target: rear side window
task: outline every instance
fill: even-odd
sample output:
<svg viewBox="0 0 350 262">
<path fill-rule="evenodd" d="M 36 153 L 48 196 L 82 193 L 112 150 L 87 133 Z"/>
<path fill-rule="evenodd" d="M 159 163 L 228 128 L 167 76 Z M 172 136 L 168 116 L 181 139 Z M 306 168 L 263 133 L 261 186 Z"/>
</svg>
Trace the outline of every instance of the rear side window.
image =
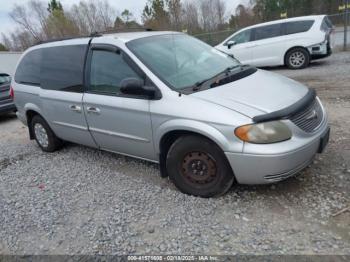
<svg viewBox="0 0 350 262">
<path fill-rule="evenodd" d="M 42 53 L 41 49 L 37 49 L 32 51 L 31 51 L 24 56 L 17 68 L 15 75 L 15 81 L 18 83 L 31 85 L 35 85 L 39 86 L 40 84 L 40 67 L 42 55 Z"/>
<path fill-rule="evenodd" d="M 254 40 L 259 40 L 276 37 L 281 36 L 282 32 L 281 27 L 282 29 L 281 24 L 275 24 L 271 25 L 265 26 L 255 28 L 255 35 Z"/>
<path fill-rule="evenodd" d="M 312 20 L 308 20 L 304 21 L 300 21 L 290 22 L 285 23 L 285 33 L 286 35 L 291 34 L 306 32 L 311 28 L 314 23 L 314 21 Z"/>
<path fill-rule="evenodd" d="M 120 94 L 120 87 L 121 81 L 127 78 L 134 78 L 143 79 L 135 71 L 126 61 L 127 60 L 122 53 L 118 52 L 118 53 L 108 51 L 100 50 L 94 50 L 92 54 L 91 61 L 90 78 L 90 82 L 89 91 L 96 93 L 105 94 L 112 94 L 116 95 Z"/>
<path fill-rule="evenodd" d="M 5 74 L 0 74 L 0 85 L 8 83 L 11 81 L 11 77 L 9 75 Z"/>
<path fill-rule="evenodd" d="M 83 78 L 84 62 L 87 45 L 75 45 L 73 46 L 63 46 L 44 48 L 42 50 L 41 77 L 41 87 L 45 89 L 66 91 L 77 92 L 83 92 Z"/>
</svg>

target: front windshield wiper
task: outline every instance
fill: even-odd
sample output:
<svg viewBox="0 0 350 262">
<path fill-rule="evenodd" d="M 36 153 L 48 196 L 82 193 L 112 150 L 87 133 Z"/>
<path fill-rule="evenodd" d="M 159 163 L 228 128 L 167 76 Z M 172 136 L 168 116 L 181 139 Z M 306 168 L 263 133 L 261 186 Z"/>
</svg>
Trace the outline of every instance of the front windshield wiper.
<svg viewBox="0 0 350 262">
<path fill-rule="evenodd" d="M 223 74 L 228 74 L 234 69 L 241 66 L 242 65 L 236 65 L 228 67 L 227 68 L 215 75 L 209 78 L 205 79 L 201 81 L 196 82 L 194 86 L 192 88 L 193 91 L 197 91 L 200 90 L 204 83 L 205 83 Z"/>
</svg>

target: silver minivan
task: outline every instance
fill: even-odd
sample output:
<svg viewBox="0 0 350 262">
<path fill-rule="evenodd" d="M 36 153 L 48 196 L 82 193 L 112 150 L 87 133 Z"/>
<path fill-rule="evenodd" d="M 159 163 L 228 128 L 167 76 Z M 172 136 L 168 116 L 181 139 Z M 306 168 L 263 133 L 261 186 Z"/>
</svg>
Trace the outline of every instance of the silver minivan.
<svg viewBox="0 0 350 262">
<path fill-rule="evenodd" d="M 135 32 L 103 35 L 44 43 L 30 48 L 23 55 L 17 67 L 12 84 L 14 100 L 18 110 L 18 118 L 28 126 L 30 139 L 35 139 L 42 150 L 49 152 L 59 149 L 64 141 L 68 141 L 159 163 L 162 177 L 169 177 L 182 192 L 203 197 L 217 196 L 226 192 L 234 183 L 247 184 L 263 184 L 277 182 L 293 175 L 309 165 L 315 155 L 322 152 L 328 141 L 330 132 L 326 113 L 314 90 L 280 75 L 240 64 L 237 60 L 196 39 L 185 34 L 172 32 Z"/>
</svg>

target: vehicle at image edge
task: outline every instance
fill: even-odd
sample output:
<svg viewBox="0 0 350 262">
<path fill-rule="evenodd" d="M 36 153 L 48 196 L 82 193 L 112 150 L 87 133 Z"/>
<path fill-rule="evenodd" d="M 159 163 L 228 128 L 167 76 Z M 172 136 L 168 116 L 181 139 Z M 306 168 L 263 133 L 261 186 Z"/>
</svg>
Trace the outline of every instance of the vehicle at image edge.
<svg viewBox="0 0 350 262">
<path fill-rule="evenodd" d="M 323 58 L 331 55 L 332 51 L 333 33 L 334 32 L 332 23 L 327 16 L 323 15 L 317 16 L 308 16 L 285 19 L 259 24 L 242 29 L 232 35 L 221 43 L 215 47 L 228 54 L 234 55 L 241 63 L 259 67 L 276 66 L 285 65 L 291 69 L 299 69 L 307 67 L 311 60 Z"/>
<path fill-rule="evenodd" d="M 9 112 L 14 112 L 16 109 L 15 105 L 11 96 L 10 90 L 11 78 L 8 74 L 4 73 L 0 73 L 0 114 L 11 113 Z"/>
<path fill-rule="evenodd" d="M 322 152 L 328 141 L 329 131 L 326 113 L 315 91 L 283 76 L 240 64 L 237 60 L 196 39 L 185 34 L 172 32 L 136 32 L 103 35 L 96 37 L 58 41 L 35 46 L 26 51 L 18 66 L 12 83 L 18 118 L 28 125 L 30 138 L 35 139 L 42 150 L 51 152 L 60 148 L 64 140 L 159 163 L 162 177 L 168 176 L 182 192 L 203 197 L 217 196 L 226 192 L 234 182 L 245 184 L 262 184 L 276 182 L 291 176 L 307 166 L 316 154 Z"/>
</svg>

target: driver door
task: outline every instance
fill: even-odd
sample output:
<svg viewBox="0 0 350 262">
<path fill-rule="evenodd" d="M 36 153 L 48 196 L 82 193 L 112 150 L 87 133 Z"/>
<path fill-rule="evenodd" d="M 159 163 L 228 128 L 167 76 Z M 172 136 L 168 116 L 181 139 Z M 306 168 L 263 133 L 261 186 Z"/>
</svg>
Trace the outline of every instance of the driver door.
<svg viewBox="0 0 350 262">
<path fill-rule="evenodd" d="M 252 31 L 251 29 L 247 29 L 235 35 L 225 43 L 223 45 L 220 49 L 226 53 L 231 54 L 243 64 L 250 64 L 252 60 L 252 49 L 255 45 L 254 44 L 251 40 Z M 230 41 L 234 41 L 236 43 L 230 48 L 229 49 L 228 42 Z"/>
<path fill-rule="evenodd" d="M 121 81 L 127 78 L 137 78 L 146 81 L 146 77 L 124 52 L 115 46 L 100 44 L 93 44 L 90 49 L 88 59 L 88 63 L 86 75 L 87 89 L 83 98 L 83 105 L 89 129 L 94 139 L 100 148 L 106 150 L 155 161 L 157 159 L 153 145 L 151 119 L 150 110 L 150 101 L 146 97 L 125 95 L 120 92 L 120 85 Z"/>
</svg>

